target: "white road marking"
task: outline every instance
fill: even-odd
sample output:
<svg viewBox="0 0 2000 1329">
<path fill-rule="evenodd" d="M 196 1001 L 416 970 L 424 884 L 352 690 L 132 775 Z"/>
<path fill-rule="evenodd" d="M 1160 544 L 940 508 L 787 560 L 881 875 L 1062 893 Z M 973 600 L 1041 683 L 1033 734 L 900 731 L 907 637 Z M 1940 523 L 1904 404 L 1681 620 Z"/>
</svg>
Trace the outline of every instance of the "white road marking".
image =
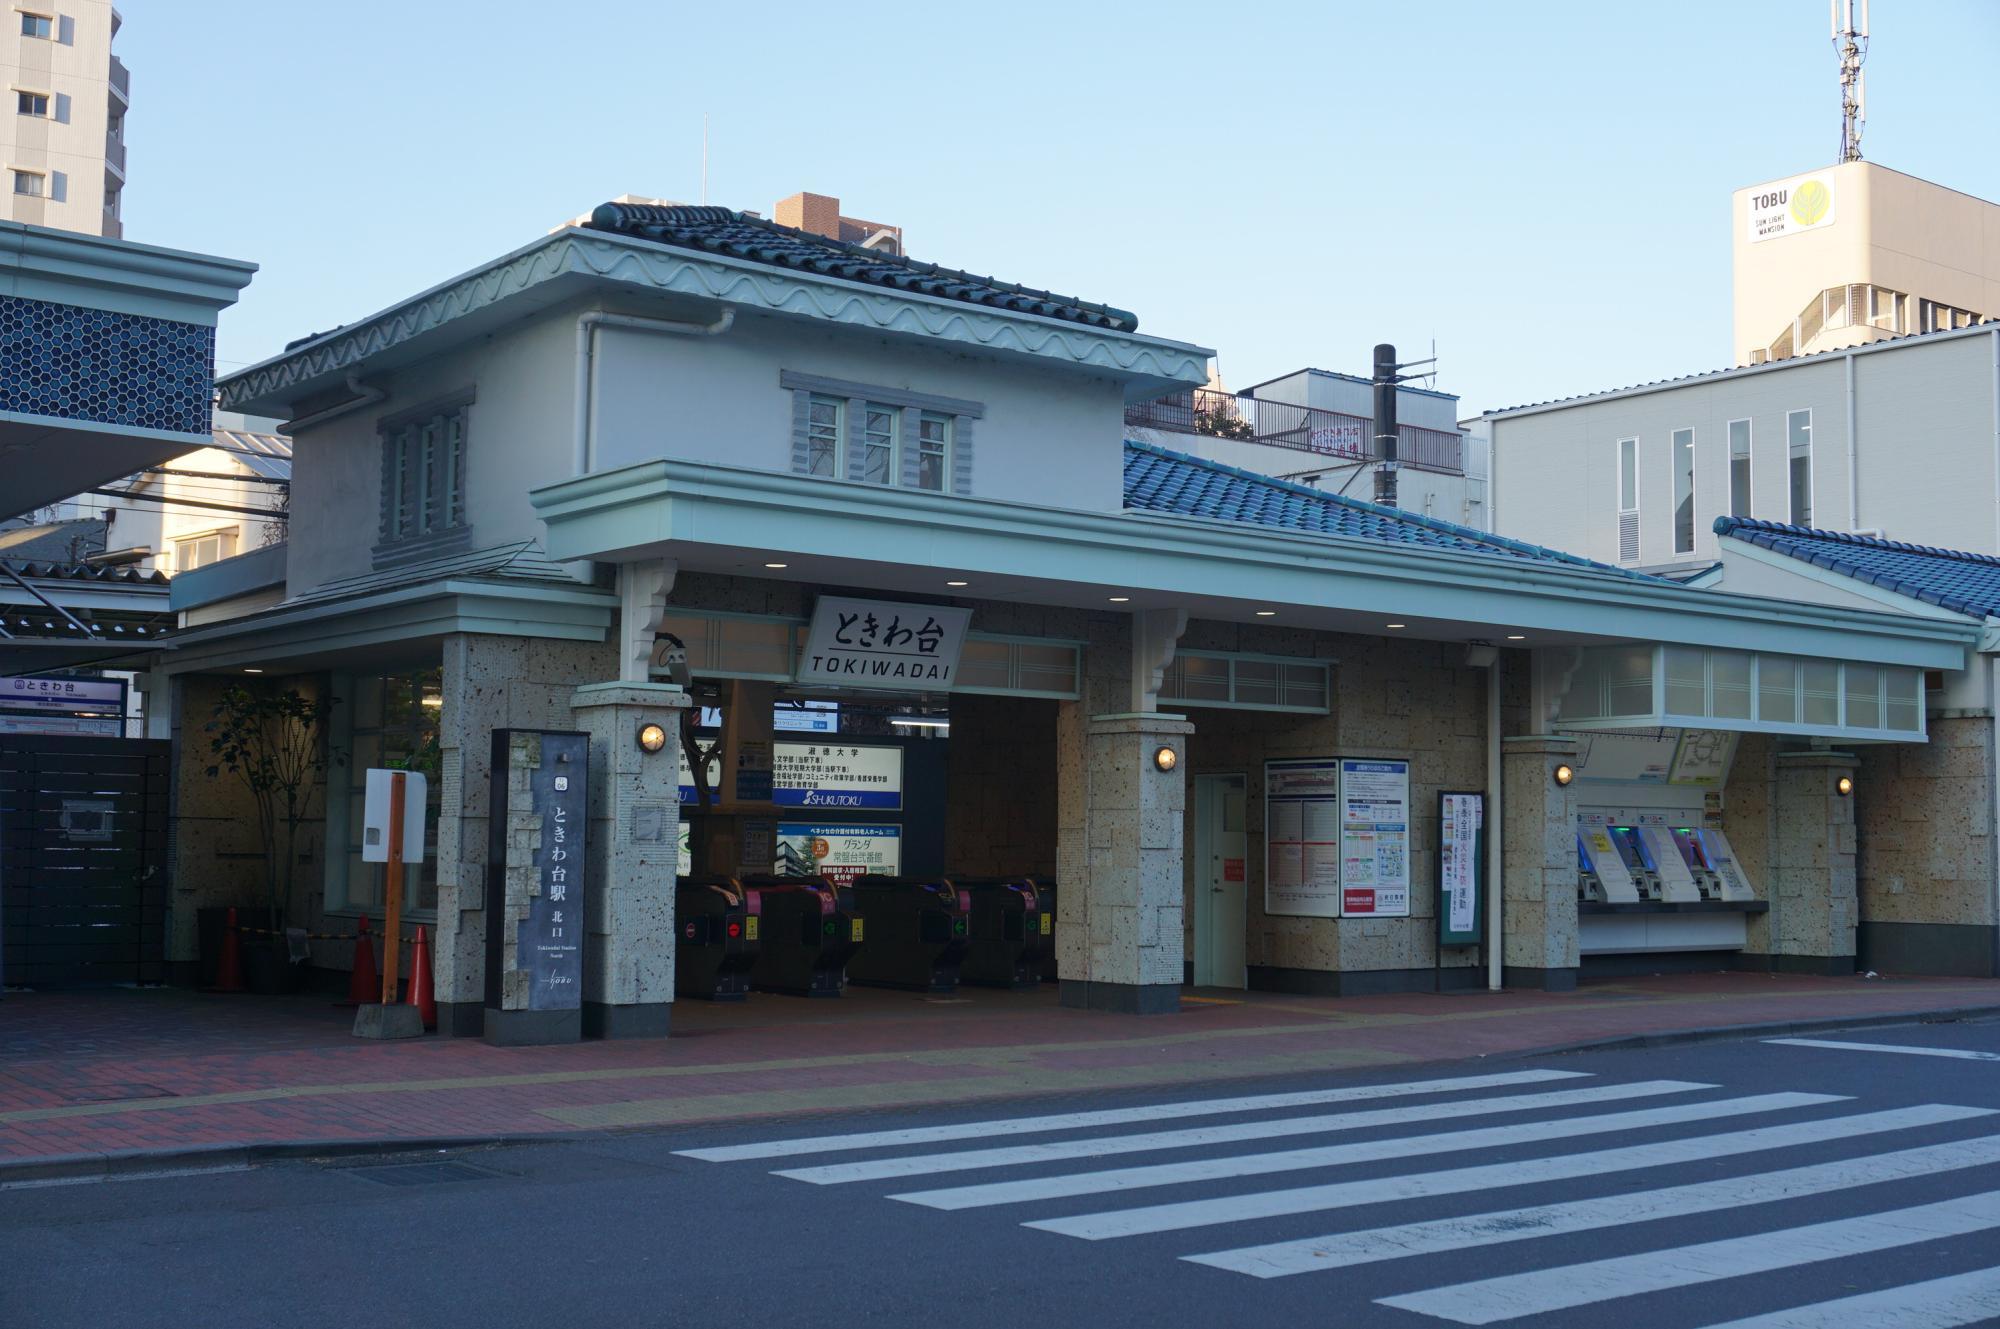
<svg viewBox="0 0 2000 1329">
<path fill-rule="evenodd" d="M 968 1208 L 1318 1168 L 1632 1130 L 1844 1101 L 1833 1095 L 1771 1094 L 1540 1122 L 1402 1137 L 1259 1154 L 1237 1155 L 1016 1180 L 899 1194 L 890 1197 L 939 1209 Z"/>
<path fill-rule="evenodd" d="M 728 1162 L 1026 1134 L 1324 1105 L 1333 1103 L 1490 1089 L 1590 1077 L 1590 1073 L 1552 1070 L 1523 1071 L 1277 1094 L 1154 1104 L 1139 1107 L 982 1121 L 938 1126 L 767 1141 L 741 1145 L 676 1151 L 677 1155 L 712 1162 Z"/>
<path fill-rule="evenodd" d="M 2000 1309 L 2000 1269 L 1986 1269 L 1736 1320 L 1709 1329 L 1856 1329 L 1949 1329 L 1991 1320 Z"/>
<path fill-rule="evenodd" d="M 1892 1249 L 2000 1227 L 2000 1191 L 1760 1234 L 1481 1280 L 1377 1299 L 1381 1304 L 1470 1325 L 1482 1325 L 1654 1292 Z"/>
<path fill-rule="evenodd" d="M 1712 1085 L 1685 1081 L 1661 1080 L 1531 1094 L 1513 1095 L 1334 1114 L 1268 1120 L 967 1151 L 899 1156 L 777 1171 L 774 1175 L 825 1185 L 1173 1149 L 1399 1125 L 1406 1122 L 1551 1109 L 1716 1088 Z"/>
<path fill-rule="evenodd" d="M 1879 1044 L 1849 1041 L 1796 1038 L 1777 1038 L 1762 1040 L 1770 1044 L 1840 1050 L 1899 1054 L 1978 1061 L 2000 1062 L 2000 1053 L 1972 1050 Z"/>
<path fill-rule="evenodd" d="M 1024 1226 L 1092 1240 L 1219 1225 L 1234 1222 L 1638 1170 L 1931 1125 L 1993 1114 L 1988 1109 L 1926 1105 L 1577 1154 L 1472 1166 L 1464 1168 L 1143 1207 L 1027 1222 Z"/>
<path fill-rule="evenodd" d="M 1701 1214 L 2000 1163 L 2000 1135 L 1971 1139 L 1782 1170 L 1645 1191 L 1350 1232 L 1182 1257 L 1188 1261 L 1266 1279 L 1382 1261 Z"/>
</svg>

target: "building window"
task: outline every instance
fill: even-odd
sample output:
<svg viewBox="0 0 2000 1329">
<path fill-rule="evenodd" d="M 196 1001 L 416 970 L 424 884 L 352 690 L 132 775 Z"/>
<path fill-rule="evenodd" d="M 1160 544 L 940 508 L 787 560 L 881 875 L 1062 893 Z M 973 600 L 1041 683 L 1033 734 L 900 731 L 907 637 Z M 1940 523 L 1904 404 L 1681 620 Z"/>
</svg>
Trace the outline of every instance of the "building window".
<svg viewBox="0 0 2000 1329">
<path fill-rule="evenodd" d="M 443 408 L 430 407 L 383 422 L 383 501 L 381 527 L 382 543 L 387 544 L 444 536 L 466 530 L 465 480 L 468 399 Z"/>
<path fill-rule="evenodd" d="M 1812 431 L 1810 409 L 1787 413 L 1787 430 L 1789 466 L 1790 511 L 1789 522 L 1799 526 L 1811 526 L 1813 521 Z"/>
<path fill-rule="evenodd" d="M 45 119 L 50 113 L 50 97 L 44 93 L 17 90 L 17 110 L 19 114 Z"/>
<path fill-rule="evenodd" d="M 184 572 L 209 565 L 233 556 L 235 537 L 232 532 L 218 532 L 176 542 L 175 571 Z"/>
<path fill-rule="evenodd" d="M 107 139 L 111 142 L 122 142 L 123 115 L 119 114 L 114 114 L 109 117 L 107 125 Z"/>
<path fill-rule="evenodd" d="M 840 434 L 845 401 L 815 394 L 809 401 L 807 427 L 807 474 L 834 478 L 840 474 Z"/>
<path fill-rule="evenodd" d="M 407 673 L 353 676 L 345 692 L 350 726 L 344 745 L 349 755 L 344 768 L 347 787 L 345 888 L 338 906 L 354 912 L 380 910 L 383 902 L 383 868 L 360 858 L 367 769 L 374 768 L 417 770 L 426 774 L 427 809 L 423 830 L 427 846 L 422 866 L 409 868 L 405 879 L 406 907 L 424 913 L 436 909 L 436 834 L 441 798 L 439 743 L 443 703 L 442 670 L 435 668 Z"/>
<path fill-rule="evenodd" d="M 54 25 L 52 16 L 23 12 L 21 16 L 20 32 L 22 36 L 47 40 L 53 38 Z"/>
<path fill-rule="evenodd" d="M 1618 556 L 1621 561 L 1630 562 L 1639 559 L 1639 538 L 1640 534 L 1638 505 L 1637 438 L 1627 438 L 1617 441 L 1618 486 Z"/>
<path fill-rule="evenodd" d="M 1730 469 L 1730 510 L 1732 517 L 1747 518 L 1752 515 L 1752 499 L 1751 454 L 1752 424 L 1749 418 L 1729 421 L 1728 430 Z"/>
<path fill-rule="evenodd" d="M 915 475 L 913 481 L 914 487 L 940 492 L 948 488 L 953 420 L 949 415 L 926 411 L 920 414 Z"/>
<path fill-rule="evenodd" d="M 896 453 L 901 411 L 897 408 L 874 403 L 866 403 L 860 441 L 862 451 L 859 478 L 868 484 L 893 485 L 897 476 Z"/>
<path fill-rule="evenodd" d="M 46 195 L 46 177 L 41 173 L 28 171 L 16 170 L 13 173 L 13 191 L 16 195 L 32 197 L 42 197 Z"/>
<path fill-rule="evenodd" d="M 1695 544 L 1695 478 L 1694 433 L 1692 429 L 1674 430 L 1671 437 L 1675 493 L 1675 554 L 1693 553 Z"/>
<path fill-rule="evenodd" d="M 120 216 L 122 189 L 116 186 L 108 186 L 106 192 L 104 208 L 107 215 L 115 219 Z"/>
</svg>

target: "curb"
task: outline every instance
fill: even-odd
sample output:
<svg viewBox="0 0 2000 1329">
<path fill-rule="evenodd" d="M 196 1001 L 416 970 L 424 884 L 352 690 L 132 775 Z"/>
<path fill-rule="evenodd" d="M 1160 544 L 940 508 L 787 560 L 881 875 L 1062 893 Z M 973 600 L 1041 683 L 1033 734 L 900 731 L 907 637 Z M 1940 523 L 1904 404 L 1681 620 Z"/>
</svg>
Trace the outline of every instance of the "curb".
<svg viewBox="0 0 2000 1329">
<path fill-rule="evenodd" d="M 16 1161 L 0 1160 L 0 1190 L 22 1184 L 114 1179 L 180 1171 L 245 1169 L 256 1164 L 288 1160 L 387 1157 L 411 1153 L 583 1142 L 625 1132 L 644 1133 L 660 1129 L 649 1125 L 588 1131 L 292 1141 L 92 1152 Z M 1647 1049 L 1887 1026 L 1952 1022 L 2000 1017 L 2000 1003 L 1971 1006 L 1674 1030 L 1556 1044 L 1522 1050 L 1444 1058 L 1421 1058 L 1413 1065 L 1434 1065 L 1463 1060 L 1536 1058 L 1567 1054 Z M 779 1112 L 744 1119 L 769 1120 L 804 1114 Z M 1273 1078 L 1258 1074 L 1245 1080 Z M 947 1101 L 927 1106 L 953 1106 Z"/>
</svg>

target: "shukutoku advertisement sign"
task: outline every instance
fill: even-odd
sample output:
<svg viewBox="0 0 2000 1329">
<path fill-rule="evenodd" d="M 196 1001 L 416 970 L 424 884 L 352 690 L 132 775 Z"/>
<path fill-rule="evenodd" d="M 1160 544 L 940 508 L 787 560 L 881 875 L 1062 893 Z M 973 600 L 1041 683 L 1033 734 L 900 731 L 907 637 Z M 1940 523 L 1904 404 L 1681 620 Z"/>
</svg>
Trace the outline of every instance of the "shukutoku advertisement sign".
<svg viewBox="0 0 2000 1329">
<path fill-rule="evenodd" d="M 903 807 L 903 750 L 898 746 L 837 742 L 781 740 L 772 745 L 772 781 L 768 797 L 780 806 L 808 809 L 894 811 Z M 697 801 L 686 746 L 682 746 L 678 796 L 683 804 Z M 716 777 L 716 767 L 711 765 L 711 781 Z"/>
<path fill-rule="evenodd" d="M 1755 187 L 1748 192 L 1747 235 L 1750 242 L 1756 243 L 1834 224 L 1836 217 L 1835 194 L 1832 182 L 1822 175 L 1808 175 Z"/>
<path fill-rule="evenodd" d="M 900 871 L 901 826 L 891 825 L 832 825 L 782 822 L 778 827 L 774 872 L 780 875 L 795 876 L 825 875 L 838 884 L 845 884 L 864 874 L 897 875 Z"/>
<path fill-rule="evenodd" d="M 972 611 L 964 608 L 823 596 L 818 599 L 796 678 L 801 683 L 898 690 L 945 690 L 951 687 Z"/>
</svg>

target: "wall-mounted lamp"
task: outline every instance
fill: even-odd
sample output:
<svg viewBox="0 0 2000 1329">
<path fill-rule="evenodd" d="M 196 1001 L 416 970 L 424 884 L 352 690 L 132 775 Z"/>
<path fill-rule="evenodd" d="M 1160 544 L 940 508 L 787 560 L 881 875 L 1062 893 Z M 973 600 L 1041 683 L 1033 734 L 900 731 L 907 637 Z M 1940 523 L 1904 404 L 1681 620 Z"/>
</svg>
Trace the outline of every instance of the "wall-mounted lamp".
<svg viewBox="0 0 2000 1329">
<path fill-rule="evenodd" d="M 1555 783 L 1560 787 L 1568 787 L 1576 776 L 1572 767 L 1566 763 L 1559 763 L 1554 769 L 1552 774 Z"/>
<path fill-rule="evenodd" d="M 1835 785 L 1836 793 L 1842 797 L 1850 796 L 1854 789 L 1854 781 L 1852 777 L 1844 774 L 1836 778 Z"/>
<path fill-rule="evenodd" d="M 648 722 L 640 727 L 637 734 L 637 741 L 642 750 L 648 753 L 659 753 L 664 747 L 667 740 L 666 730 L 660 724 Z"/>
<path fill-rule="evenodd" d="M 1178 762 L 1178 754 L 1172 746 L 1160 746 L 1153 755 L 1153 763 L 1160 772 L 1171 772 L 1176 769 Z"/>
</svg>

